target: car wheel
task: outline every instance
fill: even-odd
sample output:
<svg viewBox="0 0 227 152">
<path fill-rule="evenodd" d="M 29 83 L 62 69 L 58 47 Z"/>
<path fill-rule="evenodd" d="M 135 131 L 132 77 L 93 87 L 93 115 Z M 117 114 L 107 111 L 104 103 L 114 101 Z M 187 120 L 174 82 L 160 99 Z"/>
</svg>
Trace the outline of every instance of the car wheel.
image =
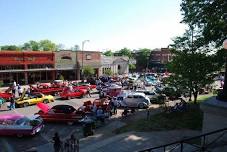
<svg viewBox="0 0 227 152">
<path fill-rule="evenodd" d="M 43 102 L 44 103 L 46 104 L 50 102 L 49 101 L 48 99 L 44 99 Z"/>
<path fill-rule="evenodd" d="M 24 104 L 23 102 L 23 107 L 25 107 L 29 106 L 29 103 L 25 102 Z"/>
<path fill-rule="evenodd" d="M 144 109 L 144 107 L 145 107 L 143 103 L 140 103 L 138 106 L 139 109 Z"/>
<path fill-rule="evenodd" d="M 74 122 L 70 121 L 68 121 L 67 124 L 69 125 L 73 125 Z"/>
<path fill-rule="evenodd" d="M 23 137 L 23 134 L 19 133 L 15 135 L 20 138 Z"/>
</svg>

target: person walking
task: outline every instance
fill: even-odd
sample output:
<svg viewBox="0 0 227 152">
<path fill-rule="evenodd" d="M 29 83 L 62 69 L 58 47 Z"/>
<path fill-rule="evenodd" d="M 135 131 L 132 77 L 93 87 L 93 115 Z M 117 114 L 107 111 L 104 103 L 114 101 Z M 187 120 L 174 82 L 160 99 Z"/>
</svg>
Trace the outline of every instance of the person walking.
<svg viewBox="0 0 227 152">
<path fill-rule="evenodd" d="M 60 152 L 61 148 L 61 141 L 59 136 L 57 132 L 56 132 L 53 138 L 52 138 L 54 143 L 53 147 L 54 145 L 54 151 L 56 152 Z"/>
<path fill-rule="evenodd" d="M 5 101 L 3 98 L 0 98 L 0 110 L 2 106 Z"/>
<path fill-rule="evenodd" d="M 10 105 L 9 110 L 15 109 L 15 101 L 13 97 L 11 97 L 10 100 Z"/>
</svg>

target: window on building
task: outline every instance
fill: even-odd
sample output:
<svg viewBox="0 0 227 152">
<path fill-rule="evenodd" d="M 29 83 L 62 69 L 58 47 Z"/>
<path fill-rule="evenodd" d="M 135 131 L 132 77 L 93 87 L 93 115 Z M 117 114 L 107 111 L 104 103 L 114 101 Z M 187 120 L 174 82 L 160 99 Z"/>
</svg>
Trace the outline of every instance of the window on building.
<svg viewBox="0 0 227 152">
<path fill-rule="evenodd" d="M 93 57 L 89 54 L 86 54 L 86 60 L 91 60 L 92 58 Z"/>
<path fill-rule="evenodd" d="M 62 57 L 61 58 L 61 59 L 65 59 L 72 60 L 72 58 L 68 56 L 64 56 Z"/>
</svg>

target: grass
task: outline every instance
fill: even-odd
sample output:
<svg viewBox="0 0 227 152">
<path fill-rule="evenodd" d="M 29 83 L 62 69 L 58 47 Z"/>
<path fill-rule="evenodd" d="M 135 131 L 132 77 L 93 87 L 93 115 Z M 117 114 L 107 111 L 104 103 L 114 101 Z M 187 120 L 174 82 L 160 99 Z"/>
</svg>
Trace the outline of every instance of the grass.
<svg viewBox="0 0 227 152">
<path fill-rule="evenodd" d="M 113 131 L 117 134 L 130 131 L 143 131 L 141 132 L 169 130 L 182 129 L 200 130 L 202 129 L 203 117 L 203 113 L 200 109 L 199 104 L 193 104 L 193 100 L 189 105 L 187 110 L 183 112 L 172 112 L 170 113 L 162 112 L 158 114 L 151 116 L 148 120 L 145 118 L 134 121 L 129 122 L 124 126 Z M 199 96 L 198 99 L 197 103 L 200 103 L 206 100 L 212 96 L 212 94 L 208 94 L 208 95 Z"/>
</svg>

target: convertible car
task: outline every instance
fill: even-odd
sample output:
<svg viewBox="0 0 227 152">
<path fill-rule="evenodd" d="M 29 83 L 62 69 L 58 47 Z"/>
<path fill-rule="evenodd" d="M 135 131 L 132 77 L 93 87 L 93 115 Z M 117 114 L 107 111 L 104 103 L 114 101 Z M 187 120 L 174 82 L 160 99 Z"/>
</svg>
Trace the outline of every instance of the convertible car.
<svg viewBox="0 0 227 152">
<path fill-rule="evenodd" d="M 45 95 L 41 93 L 35 93 L 37 94 L 33 94 L 27 97 L 23 97 L 23 96 L 16 101 L 16 106 L 19 107 L 24 107 L 35 104 L 42 102 L 45 103 L 54 102 L 54 97 L 51 95 Z"/>
<path fill-rule="evenodd" d="M 74 108 L 73 106 L 67 105 L 58 105 L 54 106 L 51 108 L 48 107 L 48 105 L 41 103 L 37 104 L 37 105 L 41 110 L 36 114 L 39 114 L 45 122 L 65 122 L 70 125 L 71 125 L 76 122 L 84 118 L 85 114 L 83 111 L 79 111 Z"/>
<path fill-rule="evenodd" d="M 34 135 L 41 131 L 43 128 L 44 127 L 42 118 L 38 115 L 34 115 L 30 117 L 22 116 L 24 115 L 14 114 L 3 114 L 5 115 L 0 115 L 0 135 L 11 135 L 19 137 L 30 135 Z"/>
</svg>

